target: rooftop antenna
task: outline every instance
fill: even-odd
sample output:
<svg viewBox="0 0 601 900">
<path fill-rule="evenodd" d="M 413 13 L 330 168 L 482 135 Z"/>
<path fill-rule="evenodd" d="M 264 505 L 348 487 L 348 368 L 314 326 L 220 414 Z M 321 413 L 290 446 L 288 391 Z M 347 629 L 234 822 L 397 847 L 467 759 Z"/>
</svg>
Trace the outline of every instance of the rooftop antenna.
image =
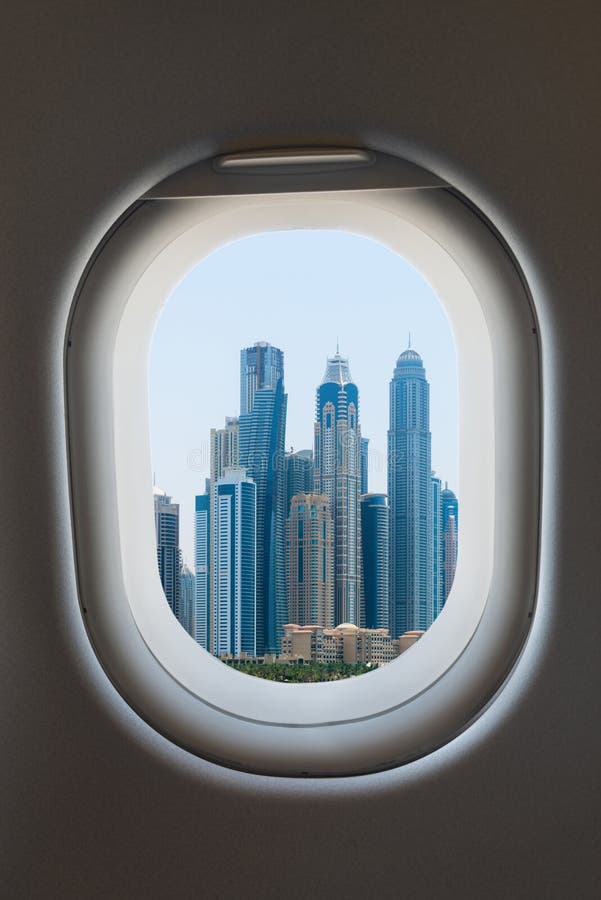
<svg viewBox="0 0 601 900">
<path fill-rule="evenodd" d="M 337 345 L 336 354 L 339 355 L 339 339 L 337 336 Z"/>
<path fill-rule="evenodd" d="M 408 349 L 411 349 L 411 333 L 409 330 L 408 345 Z"/>
</svg>

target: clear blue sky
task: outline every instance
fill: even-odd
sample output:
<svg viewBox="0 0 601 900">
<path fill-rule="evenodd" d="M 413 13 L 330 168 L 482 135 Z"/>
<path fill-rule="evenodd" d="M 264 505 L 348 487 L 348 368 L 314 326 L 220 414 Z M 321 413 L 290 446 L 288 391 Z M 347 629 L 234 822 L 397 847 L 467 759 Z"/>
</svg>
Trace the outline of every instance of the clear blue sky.
<svg viewBox="0 0 601 900">
<path fill-rule="evenodd" d="M 225 416 L 239 413 L 239 354 L 242 347 L 264 339 L 285 352 L 285 384 L 288 395 L 286 447 L 312 448 L 315 390 L 323 377 L 327 356 L 335 353 L 338 338 L 342 355 L 349 357 L 352 376 L 359 388 L 361 433 L 370 439 L 369 491 L 386 492 L 386 443 L 389 385 L 397 356 L 406 348 L 410 330 L 412 345 L 422 356 L 430 386 L 433 469 L 451 487 L 457 489 L 457 393 L 455 347 L 447 318 L 437 296 L 419 272 L 393 251 L 370 239 L 339 231 L 299 230 L 258 234 L 223 246 L 192 269 L 170 296 L 157 323 L 149 360 L 151 443 L 156 484 L 180 503 L 181 543 L 184 558 L 193 568 L 194 494 L 204 492 L 204 480 L 209 474 L 209 428 L 223 426 Z"/>
</svg>

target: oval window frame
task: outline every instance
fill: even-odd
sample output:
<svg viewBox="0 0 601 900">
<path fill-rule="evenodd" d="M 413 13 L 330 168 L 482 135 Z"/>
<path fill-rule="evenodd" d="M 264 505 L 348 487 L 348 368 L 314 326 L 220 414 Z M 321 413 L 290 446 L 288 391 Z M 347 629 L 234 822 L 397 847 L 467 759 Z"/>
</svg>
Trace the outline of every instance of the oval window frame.
<svg viewBox="0 0 601 900">
<path fill-rule="evenodd" d="M 501 686 L 523 645 L 534 606 L 538 560 L 540 453 L 539 351 L 533 307 L 517 264 L 487 221 L 436 177 L 399 160 L 369 152 L 366 167 L 345 165 L 315 174 L 308 165 L 295 175 L 292 163 L 268 175 L 206 162 L 179 174 L 149 193 L 120 220 L 91 260 L 74 302 L 67 338 L 66 361 L 67 419 L 74 537 L 81 604 L 89 635 L 105 670 L 121 694 L 157 731 L 198 755 L 234 768 L 274 775 L 317 776 L 358 774 L 397 766 L 442 745 L 468 725 Z M 314 685 L 283 685 L 247 677 L 203 652 L 181 628 L 166 606 L 157 572 L 153 525 L 147 397 L 147 356 L 154 320 L 178 280 L 205 255 L 229 241 L 255 232 L 296 227 L 340 227 L 378 240 L 407 258 L 430 282 L 448 311 L 457 346 L 460 408 L 460 495 L 462 506 L 462 546 L 454 587 L 442 613 L 421 640 L 392 664 L 361 679 Z"/>
</svg>

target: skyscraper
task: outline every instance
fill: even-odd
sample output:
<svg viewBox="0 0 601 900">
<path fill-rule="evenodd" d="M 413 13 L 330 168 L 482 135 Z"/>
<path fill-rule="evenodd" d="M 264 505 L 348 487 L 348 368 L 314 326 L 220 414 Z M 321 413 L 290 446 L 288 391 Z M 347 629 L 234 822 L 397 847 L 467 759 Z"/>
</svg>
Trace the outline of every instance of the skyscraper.
<svg viewBox="0 0 601 900">
<path fill-rule="evenodd" d="M 194 632 L 195 639 L 199 645 L 209 652 L 213 652 L 213 645 L 211 637 L 212 627 L 211 621 L 212 613 L 210 586 L 212 580 L 210 576 L 210 546 L 212 541 L 211 516 L 211 503 L 210 492 L 195 497 L 195 562 L 196 578 Z"/>
<path fill-rule="evenodd" d="M 446 601 L 451 589 L 454 579 L 457 561 L 458 549 L 458 501 L 456 496 L 445 483 L 445 488 L 442 493 L 442 605 Z"/>
<path fill-rule="evenodd" d="M 290 513 L 290 506 L 292 497 L 297 494 L 302 493 L 309 494 L 313 492 L 314 478 L 313 451 L 308 449 L 297 451 L 292 450 L 286 453 L 285 457 L 286 477 L 286 492 L 287 496 L 286 511 L 288 516 Z"/>
<path fill-rule="evenodd" d="M 361 454 L 359 416 L 359 391 L 351 378 L 348 360 L 341 357 L 337 349 L 336 355 L 328 360 L 324 377 L 316 393 L 315 458 L 315 492 L 326 494 L 334 526 L 334 558 L 335 614 L 337 623 L 347 622 L 357 625 L 361 624 L 361 553 L 360 520 Z"/>
<path fill-rule="evenodd" d="M 287 623 L 288 611 L 286 584 L 285 530 L 286 514 L 285 430 L 287 397 L 284 391 L 283 352 L 263 341 L 241 351 L 241 414 L 239 418 L 239 462 L 256 484 L 257 536 L 256 582 L 257 588 L 257 652 L 279 652 L 283 626 Z"/>
<path fill-rule="evenodd" d="M 180 579 L 181 567 L 181 555 L 179 547 L 179 504 L 173 503 L 171 497 L 155 486 L 153 490 L 154 496 L 155 528 L 157 544 L 157 559 L 160 578 L 167 601 L 174 615 L 179 619 L 181 591 Z"/>
<path fill-rule="evenodd" d="M 410 347 L 399 356 L 390 385 L 390 425 L 388 433 L 388 490 L 391 512 L 390 545 L 391 624 L 394 638 L 409 630 L 425 630 L 433 622 L 433 519 L 431 473 L 431 438 L 429 422 L 429 387 L 421 356 Z"/>
<path fill-rule="evenodd" d="M 256 391 L 260 389 L 270 388 L 276 390 L 279 382 L 284 380 L 284 355 L 282 351 L 266 342 L 262 341 L 241 350 L 240 371 L 240 414 L 251 413 L 254 406 L 254 399 Z"/>
<path fill-rule="evenodd" d="M 361 497 L 361 522 L 364 602 L 365 608 L 365 627 L 369 629 L 389 628 L 389 529 L 390 521 L 388 499 L 385 494 L 366 494 Z"/>
<path fill-rule="evenodd" d="M 334 602 L 333 563 L 334 539 L 333 526 L 327 496 L 310 493 L 299 493 L 292 498 L 289 518 L 287 522 L 287 568 L 289 599 L 289 622 L 301 625 L 320 625 L 326 627 L 334 627 Z"/>
<path fill-rule="evenodd" d="M 239 458 L 239 426 L 237 417 L 226 417 L 224 427 L 220 429 L 210 429 L 210 451 L 209 508 L 213 509 L 215 497 L 215 486 L 219 478 L 223 476 L 226 468 L 238 466 Z M 208 591 L 209 602 L 206 617 L 203 611 L 201 619 L 203 636 L 205 628 L 205 621 L 208 628 L 205 646 L 204 637 L 202 645 L 209 649 L 215 648 L 212 631 L 214 620 L 215 589 L 212 573 L 212 561 L 214 557 L 214 530 L 210 528 L 207 567 Z M 200 588 L 204 593 L 204 585 Z"/>
<path fill-rule="evenodd" d="M 180 614 L 179 619 L 180 623 L 191 636 L 195 637 L 195 575 L 185 563 L 182 566 L 180 580 Z"/>
<path fill-rule="evenodd" d="M 211 429 L 210 434 L 210 481 L 212 485 L 223 475 L 225 468 L 238 465 L 238 417 L 226 417 L 224 429 Z"/>
<path fill-rule="evenodd" d="M 432 570 L 433 616 L 433 621 L 438 616 L 442 608 L 444 600 L 443 594 L 442 543 L 442 513 L 441 490 L 441 481 L 433 472 L 431 477 L 432 493 L 432 521 L 433 537 Z"/>
<path fill-rule="evenodd" d="M 368 493 L 368 478 L 369 458 L 369 454 L 368 450 L 369 446 L 369 439 L 365 437 L 361 437 L 361 483 L 360 492 L 362 495 Z"/>
<path fill-rule="evenodd" d="M 256 487 L 243 468 L 227 468 L 215 485 L 212 525 L 215 535 L 215 553 L 212 566 L 215 589 L 214 624 L 214 655 L 230 654 L 239 655 L 243 652 L 252 656 L 256 655 Z"/>
</svg>

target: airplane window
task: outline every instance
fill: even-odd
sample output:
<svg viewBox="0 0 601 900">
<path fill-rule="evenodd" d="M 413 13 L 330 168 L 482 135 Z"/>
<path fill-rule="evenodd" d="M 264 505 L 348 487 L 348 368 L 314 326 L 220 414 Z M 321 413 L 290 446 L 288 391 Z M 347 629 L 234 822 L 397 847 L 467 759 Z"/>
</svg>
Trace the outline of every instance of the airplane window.
<svg viewBox="0 0 601 900">
<path fill-rule="evenodd" d="M 485 215 L 435 175 L 405 161 L 374 152 L 337 149 L 245 154 L 199 163 L 147 191 L 114 225 L 88 263 L 74 301 L 65 340 L 67 419 L 74 544 L 82 614 L 94 649 L 115 689 L 160 733 L 194 754 L 245 771 L 296 777 L 350 775 L 390 768 L 435 750 L 467 726 L 501 689 L 525 640 L 534 609 L 538 560 L 540 407 L 536 319 L 520 267 Z"/>
<path fill-rule="evenodd" d="M 158 568 L 168 607 L 197 644 L 240 672 L 286 683 L 329 681 L 372 672 L 391 663 L 431 626 L 447 601 L 455 574 L 458 544 L 458 498 L 449 486 L 457 484 L 457 387 L 455 349 L 448 319 L 433 289 L 411 265 L 380 243 L 344 231 L 267 232 L 227 244 L 200 263 L 180 282 L 164 308 L 153 337 L 150 360 L 150 410 Z"/>
</svg>

